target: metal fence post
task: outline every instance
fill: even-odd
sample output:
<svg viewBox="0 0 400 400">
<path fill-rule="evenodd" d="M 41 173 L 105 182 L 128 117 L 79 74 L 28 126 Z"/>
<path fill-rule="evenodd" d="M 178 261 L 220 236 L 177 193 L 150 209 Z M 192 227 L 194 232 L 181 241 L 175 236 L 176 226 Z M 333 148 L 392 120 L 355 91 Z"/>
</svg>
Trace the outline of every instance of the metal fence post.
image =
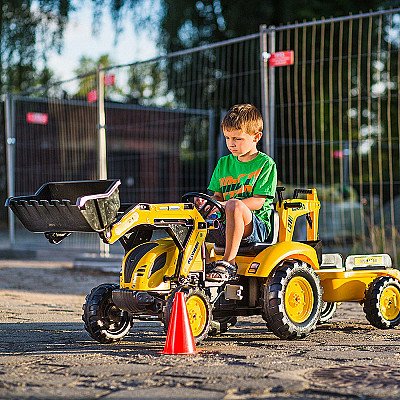
<svg viewBox="0 0 400 400">
<path fill-rule="evenodd" d="M 208 182 L 211 178 L 211 176 L 215 167 L 216 146 L 215 145 L 215 123 L 214 119 L 215 117 L 213 109 L 208 111 L 209 124 L 208 137 L 209 135 L 208 148 Z"/>
<path fill-rule="evenodd" d="M 97 70 L 97 94 L 98 130 L 98 176 L 101 181 L 107 179 L 107 154 L 106 131 L 105 108 L 105 91 L 104 78 L 105 74 L 104 70 L 100 64 Z M 109 257 L 110 253 L 109 249 L 109 245 L 100 240 L 99 248 L 101 257 Z"/>
<path fill-rule="evenodd" d="M 266 25 L 260 25 L 260 32 L 261 74 L 261 91 L 262 113 L 264 121 L 265 131 L 263 142 L 264 151 L 273 158 L 275 158 L 275 72 L 274 68 L 269 68 L 268 63 L 271 53 L 275 52 L 275 27 L 266 28 Z"/>
<path fill-rule="evenodd" d="M 271 154 L 270 148 L 269 135 L 270 131 L 269 120 L 269 110 L 268 69 L 268 61 L 269 55 L 267 47 L 267 29 L 266 25 L 260 25 L 260 52 L 261 92 L 261 112 L 263 117 L 264 123 L 264 131 L 265 133 L 262 139 L 263 149 L 267 154 Z"/>
<path fill-rule="evenodd" d="M 6 153 L 7 187 L 8 197 L 15 196 L 15 149 L 16 141 L 14 129 L 15 124 L 14 119 L 14 100 L 11 94 L 5 94 L 5 127 L 6 149 Z M 15 245 L 15 217 L 13 213 L 9 207 L 8 210 L 9 239 L 11 246 Z"/>
<path fill-rule="evenodd" d="M 275 129 L 275 68 L 267 68 L 269 76 L 268 82 L 269 80 L 269 131 L 268 133 L 270 145 L 269 155 L 276 161 L 275 142 L 275 138 L 276 134 Z M 270 26 L 267 33 L 268 39 L 268 51 L 270 55 L 276 51 L 275 45 L 276 31 L 275 26 Z"/>
<path fill-rule="evenodd" d="M 100 65 L 97 71 L 97 85 L 98 107 L 98 173 L 99 179 L 107 179 L 107 155 L 106 134 L 105 113 L 104 90 L 105 89 L 104 82 L 104 71 Z"/>
</svg>

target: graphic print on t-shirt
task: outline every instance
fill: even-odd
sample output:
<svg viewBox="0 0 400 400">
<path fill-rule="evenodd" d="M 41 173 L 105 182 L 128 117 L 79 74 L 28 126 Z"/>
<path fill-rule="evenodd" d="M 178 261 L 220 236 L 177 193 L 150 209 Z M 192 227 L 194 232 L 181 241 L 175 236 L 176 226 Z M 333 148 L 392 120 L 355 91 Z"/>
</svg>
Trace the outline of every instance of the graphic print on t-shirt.
<svg viewBox="0 0 400 400">
<path fill-rule="evenodd" d="M 224 200 L 228 200 L 233 197 L 240 198 L 250 197 L 253 189 L 254 183 L 258 178 L 262 170 L 261 168 L 257 170 L 248 174 L 241 174 L 236 178 L 231 176 L 223 177 L 219 179 L 220 187 L 224 197 Z"/>
</svg>

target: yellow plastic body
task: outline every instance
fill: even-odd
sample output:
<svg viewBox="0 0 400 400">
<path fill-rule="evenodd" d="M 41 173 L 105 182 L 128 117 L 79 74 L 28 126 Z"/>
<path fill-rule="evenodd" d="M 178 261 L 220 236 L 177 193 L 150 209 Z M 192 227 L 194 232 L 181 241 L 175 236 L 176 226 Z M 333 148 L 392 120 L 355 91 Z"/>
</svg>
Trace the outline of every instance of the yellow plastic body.
<svg viewBox="0 0 400 400">
<path fill-rule="evenodd" d="M 124 265 L 129 256 L 135 249 L 131 249 L 123 259 L 120 286 L 132 290 L 166 292 L 171 289 L 170 281 L 186 277 L 192 272 L 203 272 L 203 262 L 201 252 L 201 248 L 206 238 L 207 230 L 204 219 L 196 209 L 186 204 L 177 204 L 139 204 L 127 213 L 106 232 L 106 240 L 110 243 L 114 243 L 136 226 L 141 225 L 168 226 L 168 222 L 175 221 L 184 225 L 193 227 L 191 233 L 180 254 L 179 248 L 172 238 L 166 238 L 151 242 L 157 245 L 142 256 L 140 260 L 136 260 L 136 265 L 129 282 L 125 282 L 124 271 Z M 400 272 L 394 268 L 347 270 L 343 269 L 321 269 L 315 249 L 306 243 L 292 241 L 296 219 L 302 215 L 308 215 L 307 232 L 307 240 L 312 241 L 318 240 L 318 218 L 320 205 L 315 188 L 312 193 L 307 194 L 307 200 L 297 199 L 286 199 L 276 206 L 279 216 L 280 225 L 278 243 L 271 245 L 254 257 L 250 256 L 238 256 L 236 260 L 238 267 L 238 274 L 243 276 L 263 279 L 269 277 L 274 268 L 288 259 L 303 261 L 312 267 L 318 273 L 323 289 L 323 301 L 330 302 L 361 301 L 365 298 L 365 292 L 371 282 L 379 276 L 390 276 L 400 281 Z M 162 268 L 152 270 L 156 258 L 165 253 L 166 261 Z M 213 244 L 205 243 L 212 262 L 223 257 L 214 253 Z M 296 208 L 289 208 L 284 204 L 297 203 Z M 300 288 L 303 282 L 298 281 Z M 307 309 L 300 312 L 308 313 Z M 293 312 L 297 312 L 293 307 Z"/>
<path fill-rule="evenodd" d="M 339 270 L 339 271 L 333 269 L 327 270 L 322 270 L 317 271 L 324 291 L 322 299 L 327 302 L 331 302 L 362 301 L 365 296 L 365 292 L 371 282 L 375 279 L 382 276 L 390 276 L 400 281 L 400 271 L 393 269 L 389 269 L 375 270 L 367 269 L 352 271 Z"/>
<path fill-rule="evenodd" d="M 237 256 L 236 261 L 238 268 L 237 274 L 250 277 L 263 278 L 268 277 L 274 268 L 286 259 L 303 261 L 310 265 L 313 269 L 318 270 L 319 268 L 319 264 L 316 252 L 313 247 L 303 243 L 297 242 L 282 242 L 268 247 L 264 250 L 254 257 L 250 256 Z M 216 255 L 214 251 L 214 245 L 210 243 L 207 243 L 207 251 L 210 256 L 210 261 L 216 261 L 222 259 L 222 255 Z"/>
<path fill-rule="evenodd" d="M 125 256 L 122 262 L 122 268 L 120 278 L 120 287 L 133 290 L 142 291 L 168 291 L 170 288 L 170 280 L 165 280 L 165 277 L 169 277 L 173 276 L 176 270 L 176 266 L 178 261 L 179 251 L 177 247 L 171 238 L 166 238 L 151 242 L 158 245 L 146 253 L 138 261 L 133 271 L 131 280 L 125 283 L 125 264 L 131 253 L 135 251 L 136 247 L 129 251 Z M 193 272 L 203 271 L 203 263 L 201 257 L 201 253 L 197 252 L 190 264 L 190 268 L 186 269 L 186 273 Z M 164 267 L 152 273 L 152 268 L 157 257 L 163 254 L 166 253 L 166 261 Z"/>
<path fill-rule="evenodd" d="M 253 258 L 251 257 L 238 257 L 238 273 L 242 275 L 256 277 L 268 277 L 274 268 L 286 259 L 294 259 L 306 262 L 308 264 L 314 269 L 319 269 L 319 265 L 316 251 L 309 245 L 297 242 L 282 242 L 271 246 L 264 250 Z"/>
<path fill-rule="evenodd" d="M 170 237 L 150 242 L 157 245 L 142 256 L 140 260 L 136 260 L 136 265 L 129 282 L 125 282 L 125 264 L 130 255 L 136 248 L 131 249 L 125 256 L 123 260 L 119 287 L 139 291 L 168 291 L 170 287 L 170 278 L 187 277 L 190 272 L 203 271 L 203 262 L 201 256 L 201 248 L 206 236 L 207 231 L 204 219 L 195 208 L 188 208 L 186 204 L 139 204 L 125 214 L 118 222 L 113 225 L 108 233 L 107 239 L 109 243 L 113 243 L 135 227 L 139 225 L 152 225 L 161 227 L 173 221 L 180 221 L 184 224 L 192 225 L 193 229 L 183 250 L 182 263 L 178 268 L 179 249 L 175 242 Z M 162 253 L 166 253 L 166 263 L 162 268 L 152 273 L 154 262 Z"/>
<path fill-rule="evenodd" d="M 156 290 L 160 291 L 169 290 L 170 286 L 170 282 L 164 282 L 164 276 L 172 275 L 175 270 L 178 254 L 178 249 L 175 245 L 172 239 L 165 239 L 149 243 L 155 243 L 159 245 L 146 253 L 138 260 L 137 264 L 133 271 L 131 280 L 129 282 L 125 282 L 125 264 L 132 252 L 136 251 L 136 247 L 127 252 L 122 262 L 122 268 L 120 278 L 120 287 L 125 289 L 138 290 Z M 166 262 L 164 267 L 152 274 L 151 272 L 153 264 L 157 257 L 164 253 L 167 254 Z"/>
</svg>

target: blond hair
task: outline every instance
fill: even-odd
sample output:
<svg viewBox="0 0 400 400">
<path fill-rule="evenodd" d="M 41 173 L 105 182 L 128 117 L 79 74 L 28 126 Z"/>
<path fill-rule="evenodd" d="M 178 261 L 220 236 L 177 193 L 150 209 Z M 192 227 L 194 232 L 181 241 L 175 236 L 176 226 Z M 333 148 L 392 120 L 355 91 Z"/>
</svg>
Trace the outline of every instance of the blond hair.
<svg viewBox="0 0 400 400">
<path fill-rule="evenodd" d="M 224 131 L 241 130 L 245 133 L 250 135 L 254 135 L 259 132 L 262 132 L 263 128 L 263 123 L 262 116 L 258 109 L 254 105 L 250 104 L 239 104 L 231 107 L 223 119 L 221 125 L 221 129 Z"/>
</svg>

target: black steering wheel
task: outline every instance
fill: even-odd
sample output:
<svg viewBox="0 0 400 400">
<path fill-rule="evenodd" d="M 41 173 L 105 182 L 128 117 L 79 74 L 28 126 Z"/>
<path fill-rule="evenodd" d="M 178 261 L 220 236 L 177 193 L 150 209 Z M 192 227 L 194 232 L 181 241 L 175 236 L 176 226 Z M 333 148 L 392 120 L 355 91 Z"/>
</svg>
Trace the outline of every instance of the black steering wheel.
<svg viewBox="0 0 400 400">
<path fill-rule="evenodd" d="M 197 192 L 190 192 L 182 195 L 182 202 L 187 202 L 194 203 L 199 212 L 205 220 L 212 214 L 214 209 L 216 208 L 220 215 L 216 220 L 220 222 L 225 221 L 225 210 L 223 206 L 219 202 L 208 195 L 203 193 Z M 205 201 L 200 207 L 197 207 L 195 200 L 196 197 Z"/>
</svg>

